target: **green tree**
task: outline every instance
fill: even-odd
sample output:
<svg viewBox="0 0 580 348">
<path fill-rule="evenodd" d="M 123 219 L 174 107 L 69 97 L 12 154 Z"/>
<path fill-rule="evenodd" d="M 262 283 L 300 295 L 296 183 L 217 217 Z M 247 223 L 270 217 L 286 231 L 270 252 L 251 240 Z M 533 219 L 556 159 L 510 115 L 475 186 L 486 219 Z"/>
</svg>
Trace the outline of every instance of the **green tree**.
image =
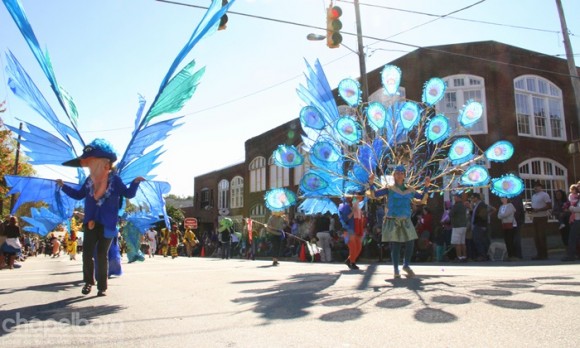
<svg viewBox="0 0 580 348">
<path fill-rule="evenodd" d="M 0 213 L 4 216 L 9 215 L 10 207 L 11 198 L 6 196 L 9 191 L 4 176 L 15 174 L 15 164 L 17 147 L 17 143 L 13 138 L 13 133 L 2 126 L 0 129 Z M 24 176 L 33 176 L 36 174 L 31 164 L 28 163 L 28 159 L 20 152 L 19 157 L 17 174 Z"/>
<path fill-rule="evenodd" d="M 167 214 L 169 215 L 174 222 L 180 223 L 184 220 L 184 216 L 183 212 L 179 209 L 169 204 L 167 204 L 166 207 Z"/>
</svg>

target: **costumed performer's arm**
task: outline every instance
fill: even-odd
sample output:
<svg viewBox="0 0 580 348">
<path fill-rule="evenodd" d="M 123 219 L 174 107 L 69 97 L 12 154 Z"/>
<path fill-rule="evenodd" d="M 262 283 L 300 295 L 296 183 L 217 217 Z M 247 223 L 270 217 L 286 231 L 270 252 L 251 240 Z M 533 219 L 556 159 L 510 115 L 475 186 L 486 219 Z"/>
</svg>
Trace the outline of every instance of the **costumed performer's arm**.
<svg viewBox="0 0 580 348">
<path fill-rule="evenodd" d="M 134 179 L 128 187 L 124 184 L 119 176 L 114 176 L 115 180 L 114 183 L 116 192 L 119 192 L 120 195 L 125 197 L 128 198 L 134 198 L 137 192 L 140 182 L 144 181 L 146 180 L 142 177 L 138 177 Z"/>
<path fill-rule="evenodd" d="M 376 188 L 376 184 L 374 183 L 375 175 L 373 172 L 369 177 L 369 183 L 370 189 L 374 197 L 376 198 L 388 195 L 389 191 L 389 190 L 388 186 L 384 187 L 385 188 L 378 189 Z"/>
<path fill-rule="evenodd" d="M 87 191 L 86 180 L 85 182 L 78 190 L 71 187 L 65 184 L 64 184 L 63 180 L 59 179 L 56 180 L 57 185 L 61 188 L 63 192 L 73 199 L 80 200 L 86 197 L 87 193 Z"/>
<path fill-rule="evenodd" d="M 418 204 L 426 204 L 427 202 L 429 191 L 428 187 L 430 186 L 430 177 L 426 177 L 425 180 L 424 187 L 422 192 L 416 192 L 414 195 L 415 203 Z"/>
</svg>

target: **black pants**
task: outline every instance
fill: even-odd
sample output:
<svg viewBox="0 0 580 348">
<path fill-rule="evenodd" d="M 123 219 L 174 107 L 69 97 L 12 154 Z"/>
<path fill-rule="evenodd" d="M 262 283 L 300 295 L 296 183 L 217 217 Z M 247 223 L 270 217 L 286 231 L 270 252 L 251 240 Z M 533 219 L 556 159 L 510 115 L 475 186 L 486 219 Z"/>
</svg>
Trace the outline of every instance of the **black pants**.
<svg viewBox="0 0 580 348">
<path fill-rule="evenodd" d="M 515 242 L 515 236 L 516 230 L 517 229 L 514 228 L 510 229 L 505 229 L 502 231 L 504 235 L 504 241 L 506 245 L 506 249 L 507 251 L 508 257 L 517 257 L 516 247 Z"/>
<path fill-rule="evenodd" d="M 282 242 L 281 236 L 279 235 L 270 235 L 269 239 L 270 239 L 272 247 L 271 253 L 272 257 L 277 259 L 280 255 L 280 251 Z"/>
<path fill-rule="evenodd" d="M 546 259 L 548 256 L 547 242 L 546 231 L 548 227 L 548 217 L 533 217 L 534 235 L 534 240 L 537 251 L 537 257 L 541 259 Z"/>
<path fill-rule="evenodd" d="M 94 274 L 95 268 L 95 258 L 96 256 L 97 268 L 97 286 L 98 290 L 107 290 L 108 268 L 108 251 L 111 245 L 112 238 L 104 238 L 104 226 L 97 223 L 93 229 L 89 230 L 86 224 L 83 226 L 84 234 L 84 241 L 83 245 L 84 249 L 83 256 L 83 281 L 94 286 L 95 282 Z"/>
</svg>

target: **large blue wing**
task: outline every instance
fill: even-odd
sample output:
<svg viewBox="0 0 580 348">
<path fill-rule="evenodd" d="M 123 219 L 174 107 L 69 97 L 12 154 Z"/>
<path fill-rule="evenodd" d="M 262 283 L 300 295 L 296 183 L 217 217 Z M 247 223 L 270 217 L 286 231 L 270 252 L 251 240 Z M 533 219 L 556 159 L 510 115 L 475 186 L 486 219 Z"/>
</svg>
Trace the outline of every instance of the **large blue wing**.
<svg viewBox="0 0 580 348">
<path fill-rule="evenodd" d="M 163 218 L 167 226 L 170 226 L 169 217 L 166 210 L 164 195 L 167 195 L 170 191 L 171 187 L 169 183 L 160 181 L 142 181 L 140 184 L 135 197 L 130 200 L 135 205 L 139 207 L 139 213 L 135 216 L 142 220 L 136 221 L 136 224 L 141 225 L 143 221 L 144 216 L 151 216 L 156 222 L 161 218 Z"/>
<path fill-rule="evenodd" d="M 31 217 L 23 216 L 21 218 L 30 225 L 23 227 L 24 231 L 38 234 L 41 236 L 46 236 L 50 232 L 54 231 L 55 227 L 64 222 L 63 218 L 46 208 L 43 207 L 38 209 L 36 208 L 31 208 Z"/>
<path fill-rule="evenodd" d="M 235 1 L 233 0 L 224 5 L 221 0 L 213 0 L 210 6 L 191 36 L 176 57 L 162 81 L 158 91 L 148 111 L 143 115 L 145 102 L 141 96 L 133 133 L 126 150 L 118 165 L 118 170 L 121 176 L 131 163 L 133 173 L 146 177 L 156 165 L 158 157 L 161 152 L 156 149 L 145 154 L 151 156 L 149 160 L 133 163 L 134 158 L 144 155 L 147 148 L 165 139 L 170 131 L 179 126 L 174 123 L 180 118 L 175 118 L 154 124 L 150 122 L 158 116 L 179 111 L 187 100 L 193 95 L 205 70 L 204 67 L 195 72 L 195 64 L 193 60 L 177 73 L 177 68 L 187 55 L 203 37 L 215 31 L 221 18 Z"/>
<path fill-rule="evenodd" d="M 22 204 L 28 203 L 43 202 L 46 204 L 45 210 L 49 212 L 42 210 L 37 212 L 39 215 L 31 217 L 32 221 L 37 219 L 37 223 L 29 222 L 39 228 L 38 233 L 42 233 L 41 225 L 47 227 L 53 228 L 69 218 L 73 214 L 74 208 L 81 203 L 64 194 L 54 180 L 40 178 L 5 175 L 6 185 L 10 188 L 8 195 L 19 194 L 12 211 L 14 215 Z M 71 183 L 66 184 L 77 189 L 81 186 Z"/>
<path fill-rule="evenodd" d="M 20 142 L 25 147 L 24 152 L 31 160 L 30 164 L 37 165 L 48 164 L 59 165 L 68 160 L 75 157 L 72 147 L 64 141 L 48 132 L 29 123 L 23 122 L 28 130 L 21 130 L 18 128 L 7 125 L 5 126 L 20 137 Z"/>
<path fill-rule="evenodd" d="M 65 105 L 69 103 L 66 96 L 64 96 L 57 82 L 55 74 L 52 67 L 48 52 L 43 52 L 27 17 L 19 1 L 17 0 L 2 0 L 26 41 L 44 73 L 50 83 L 50 85 L 58 100 L 70 119 L 71 117 Z"/>
</svg>

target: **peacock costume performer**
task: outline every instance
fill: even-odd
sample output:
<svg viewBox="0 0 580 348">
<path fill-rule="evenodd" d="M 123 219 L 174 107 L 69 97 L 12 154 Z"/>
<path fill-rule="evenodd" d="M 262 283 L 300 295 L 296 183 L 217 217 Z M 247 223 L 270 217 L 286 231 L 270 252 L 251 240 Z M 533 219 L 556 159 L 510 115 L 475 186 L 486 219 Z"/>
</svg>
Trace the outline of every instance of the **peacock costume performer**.
<svg viewBox="0 0 580 348">
<path fill-rule="evenodd" d="M 157 165 L 163 150 L 159 143 L 167 137 L 171 131 L 179 127 L 178 120 L 182 117 L 176 117 L 156 122 L 162 115 L 178 112 L 193 95 L 206 69 L 195 70 L 195 60 L 176 71 L 188 54 L 203 37 L 217 30 L 221 18 L 235 1 L 223 4 L 221 0 L 212 0 L 211 4 L 189 39 L 175 58 L 163 79 L 152 103 L 146 112 L 146 100 L 139 95 L 135 124 L 126 149 L 111 174 L 115 179 L 108 179 L 104 195 L 115 196 L 110 189 L 128 185 L 138 178 L 146 179 L 129 194 L 120 194 L 126 197 L 133 196 L 131 202 L 138 209 L 130 213 L 124 212 L 124 203 L 119 201 L 106 203 L 116 208 L 114 219 L 109 219 L 102 230 L 109 236 L 117 236 L 118 226 L 110 221 L 118 221 L 117 216 L 122 216 L 128 249 L 132 251 L 129 261 L 142 260 L 138 245 L 139 237 L 163 215 L 166 226 L 170 226 L 163 195 L 169 193 L 170 185 L 165 182 L 154 181 L 151 172 Z M 2 0 L 25 39 L 48 81 L 68 122 L 64 122 L 60 119 L 17 59 L 10 51 L 6 53 L 8 84 L 14 94 L 29 104 L 50 125 L 51 131 L 23 120 L 24 129 L 6 125 L 19 139 L 33 165 L 61 165 L 73 158 L 81 160 L 77 148 L 83 149 L 83 153 L 98 150 L 102 151 L 99 158 L 106 158 L 114 153 L 96 143 L 87 144 L 76 127 L 80 116 L 72 98 L 57 81 L 48 53 L 42 50 L 19 0 Z M 11 189 L 9 194 L 19 193 L 18 199 L 13 208 L 13 214 L 23 204 L 30 202 L 45 202 L 45 207 L 31 209 L 31 216 L 22 218 L 31 225 L 24 230 L 43 236 L 60 224 L 67 224 L 75 209 L 82 205 L 87 195 L 94 198 L 94 186 L 80 165 L 77 169 L 77 182 L 59 183 L 55 180 L 35 177 L 5 176 L 7 184 Z M 101 220 L 99 207 L 85 218 L 85 225 Z M 74 194 L 82 191 L 85 196 L 78 202 L 66 194 Z M 84 249 L 89 255 L 95 251 Z M 96 197 L 95 203 L 103 197 Z"/>
<path fill-rule="evenodd" d="M 498 141 L 484 151 L 478 147 L 466 131 L 481 119 L 484 105 L 474 100 L 469 100 L 460 112 L 456 123 L 437 111 L 435 106 L 445 96 L 446 84 L 441 78 L 431 78 L 424 84 L 421 102 L 406 99 L 399 94 L 402 71 L 394 65 L 385 65 L 381 73 L 383 95 L 363 104 L 360 83 L 350 78 L 342 80 L 337 88 L 344 105 L 338 105 L 320 64 L 317 60 L 313 66 L 307 63 L 306 82 L 296 90 L 305 104 L 298 115 L 303 131 L 301 149 L 291 145 L 279 145 L 272 155 L 277 166 L 291 168 L 303 165 L 307 156 L 309 166 L 301 178 L 297 193 L 285 187 L 268 190 L 264 197 L 267 207 L 273 211 L 283 211 L 294 205 L 298 205 L 298 211 L 308 215 L 329 213 L 338 214 L 337 203 L 345 197 L 365 192 L 381 202 L 388 196 L 386 203 L 389 210 L 383 235 L 384 240 L 404 242 L 416 238 L 416 233 L 407 219 L 410 211 L 410 200 L 419 192 L 426 192 L 424 184 L 429 176 L 431 181 L 430 195 L 447 191 L 463 192 L 478 187 L 490 187 L 493 194 L 502 197 L 513 197 L 523 192 L 524 184 L 520 177 L 510 174 L 491 179 L 487 167 L 479 163 L 484 160 L 491 162 L 505 162 L 515 153 L 512 144 L 507 141 Z M 404 186 L 393 187 L 393 173 L 396 167 L 405 172 Z M 376 188 L 388 188 L 383 191 Z"/>
</svg>

